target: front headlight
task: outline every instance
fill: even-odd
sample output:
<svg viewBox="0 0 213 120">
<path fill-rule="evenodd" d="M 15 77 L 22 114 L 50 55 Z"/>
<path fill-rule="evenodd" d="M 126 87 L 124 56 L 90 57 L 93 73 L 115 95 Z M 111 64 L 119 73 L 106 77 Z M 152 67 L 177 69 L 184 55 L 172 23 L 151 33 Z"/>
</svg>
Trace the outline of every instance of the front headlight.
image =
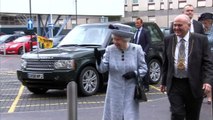
<svg viewBox="0 0 213 120">
<path fill-rule="evenodd" d="M 74 69 L 75 67 L 75 65 L 74 60 L 59 60 L 55 62 L 54 65 L 55 69 Z"/>
<path fill-rule="evenodd" d="M 21 68 L 24 69 L 25 69 L 27 65 L 27 61 L 25 59 L 21 59 Z"/>
</svg>

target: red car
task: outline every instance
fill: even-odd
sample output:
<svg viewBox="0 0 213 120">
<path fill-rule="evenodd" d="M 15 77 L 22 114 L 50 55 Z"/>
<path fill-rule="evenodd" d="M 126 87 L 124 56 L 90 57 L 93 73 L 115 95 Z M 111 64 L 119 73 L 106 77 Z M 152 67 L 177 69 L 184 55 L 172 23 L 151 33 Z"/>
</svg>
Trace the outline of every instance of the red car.
<svg viewBox="0 0 213 120">
<path fill-rule="evenodd" d="M 6 54 L 22 54 L 24 53 L 23 49 L 25 48 L 25 52 L 27 52 L 31 51 L 31 46 L 30 48 L 31 40 L 32 42 L 32 46 L 36 46 L 37 44 L 37 42 L 35 36 L 32 36 L 32 41 L 31 39 L 30 41 L 31 37 L 29 34 L 28 36 L 26 36 L 20 37 L 15 40 L 12 42 L 10 42 L 0 46 L 0 53 L 3 54 L 4 52 L 4 48 L 6 52 Z"/>
</svg>

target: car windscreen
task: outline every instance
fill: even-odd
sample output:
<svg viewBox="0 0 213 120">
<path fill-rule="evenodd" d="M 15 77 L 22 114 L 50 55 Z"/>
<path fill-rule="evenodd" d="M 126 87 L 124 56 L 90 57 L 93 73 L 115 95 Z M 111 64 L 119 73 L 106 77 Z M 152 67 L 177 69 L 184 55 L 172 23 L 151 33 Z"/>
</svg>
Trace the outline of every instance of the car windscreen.
<svg viewBox="0 0 213 120">
<path fill-rule="evenodd" d="M 18 42 L 25 42 L 29 40 L 29 38 L 27 37 L 20 37 L 15 40 L 13 42 L 17 43 Z"/>
<path fill-rule="evenodd" d="M 106 37 L 110 32 L 110 30 L 105 26 L 78 26 L 76 27 L 66 35 L 66 37 L 60 42 L 59 46 L 63 46 L 76 45 L 103 45 L 105 41 Z"/>
<path fill-rule="evenodd" d="M 10 35 L 4 35 L 0 36 L 0 43 L 2 43 L 7 39 L 12 36 Z"/>
</svg>

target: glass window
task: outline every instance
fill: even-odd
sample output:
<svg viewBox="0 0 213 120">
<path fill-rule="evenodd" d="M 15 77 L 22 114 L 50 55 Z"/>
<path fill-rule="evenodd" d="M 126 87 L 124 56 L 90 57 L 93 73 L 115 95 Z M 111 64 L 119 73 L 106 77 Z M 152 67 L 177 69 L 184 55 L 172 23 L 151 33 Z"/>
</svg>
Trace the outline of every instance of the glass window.
<svg viewBox="0 0 213 120">
<path fill-rule="evenodd" d="M 132 0 L 133 4 L 138 4 L 138 0 L 133 0 L 133 2 Z"/>
<path fill-rule="evenodd" d="M 187 4 L 186 0 L 179 0 L 178 7 L 181 8 L 185 8 L 183 7 Z"/>
<path fill-rule="evenodd" d="M 198 0 L 197 3 L 197 7 L 205 7 L 206 5 L 206 0 Z"/>
<path fill-rule="evenodd" d="M 125 2 L 125 5 L 127 5 L 127 0 L 123 1 Z"/>
<path fill-rule="evenodd" d="M 105 43 L 105 39 L 108 34 L 109 36 L 110 31 L 107 26 L 78 26 L 76 27 L 67 35 L 66 36 L 61 42 L 59 46 L 78 45 L 103 45 Z"/>
<path fill-rule="evenodd" d="M 160 5 L 160 9 L 163 10 L 164 8 L 164 3 L 161 3 Z"/>
<path fill-rule="evenodd" d="M 157 42 L 162 40 L 157 28 L 153 25 L 151 25 L 151 24 L 147 26 L 147 29 L 150 31 L 151 39 L 153 42 Z"/>
<path fill-rule="evenodd" d="M 153 3 L 155 1 L 153 0 L 148 0 L 149 3 Z"/>
</svg>

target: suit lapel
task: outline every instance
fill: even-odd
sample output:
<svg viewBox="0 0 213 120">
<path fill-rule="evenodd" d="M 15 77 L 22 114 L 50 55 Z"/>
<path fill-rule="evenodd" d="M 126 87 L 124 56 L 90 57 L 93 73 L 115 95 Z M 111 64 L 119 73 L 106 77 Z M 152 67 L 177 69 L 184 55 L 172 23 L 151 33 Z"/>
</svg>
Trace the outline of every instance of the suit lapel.
<svg viewBox="0 0 213 120">
<path fill-rule="evenodd" d="M 140 33 L 139 40 L 143 40 L 141 39 L 143 35 L 143 29 L 145 28 L 143 28 Z M 143 41 L 138 41 L 141 42 Z"/>
<path fill-rule="evenodd" d="M 190 65 L 191 58 L 192 50 L 193 52 L 193 48 L 194 44 L 193 46 L 194 42 L 193 34 L 190 33 L 189 41 L 188 52 L 188 65 Z"/>
<path fill-rule="evenodd" d="M 171 67 L 172 72 L 174 69 L 174 62 L 175 52 L 177 41 L 176 35 L 175 34 L 173 35 L 171 40 L 169 40 L 168 48 L 169 52 L 168 50 L 168 56 L 171 62 L 172 66 L 171 65 L 172 69 Z"/>
<path fill-rule="evenodd" d="M 194 20 L 193 21 L 194 33 L 198 32 L 197 23 L 196 22 L 198 21 Z"/>
<path fill-rule="evenodd" d="M 176 46 L 177 42 L 177 38 L 175 34 L 173 37 L 173 40 L 171 41 L 172 43 L 171 42 L 172 47 L 171 45 L 172 49 L 172 55 L 171 53 L 172 57 L 172 61 L 174 61 L 175 53 Z"/>
</svg>

